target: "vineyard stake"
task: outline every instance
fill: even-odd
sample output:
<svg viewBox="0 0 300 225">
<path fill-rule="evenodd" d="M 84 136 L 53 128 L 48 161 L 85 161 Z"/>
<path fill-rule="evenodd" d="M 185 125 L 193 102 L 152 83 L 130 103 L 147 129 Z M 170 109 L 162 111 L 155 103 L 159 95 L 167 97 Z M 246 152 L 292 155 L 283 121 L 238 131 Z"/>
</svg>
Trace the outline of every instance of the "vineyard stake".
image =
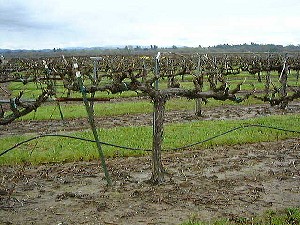
<svg viewBox="0 0 300 225">
<path fill-rule="evenodd" d="M 288 103 L 289 102 L 285 99 L 287 96 L 287 87 L 288 71 L 289 65 L 287 63 L 288 58 L 286 54 L 284 61 L 282 70 L 279 79 L 280 84 L 281 82 L 280 97 L 284 99 L 281 103 L 280 106 L 281 109 L 285 109 L 287 107 Z"/>
<path fill-rule="evenodd" d="M 64 117 L 61 106 L 58 100 L 57 103 L 57 104 L 59 111 L 61 119 L 64 121 Z"/>
<path fill-rule="evenodd" d="M 202 100 L 200 98 L 196 98 L 195 103 L 195 115 L 197 116 L 201 116 L 202 114 L 202 106 L 201 108 Z M 197 69 L 198 76 L 202 76 L 201 63 L 201 57 L 199 54 Z M 202 91 L 202 87 L 201 90 L 198 91 Z"/>
<path fill-rule="evenodd" d="M 93 72 L 94 78 L 93 76 L 92 84 L 96 86 L 97 84 L 98 77 L 97 74 L 97 61 L 103 60 L 102 59 L 102 57 L 90 57 L 91 60 L 93 60 Z M 90 105 L 91 109 L 94 110 L 94 102 L 92 101 L 91 100 Z M 91 93 L 91 98 L 94 98 L 95 96 L 95 92 Z"/>
<path fill-rule="evenodd" d="M 158 52 L 156 57 L 155 58 L 155 75 L 156 79 L 154 83 L 154 88 L 157 92 L 158 91 L 158 87 L 159 83 L 158 85 L 159 71 L 159 66 L 160 56 L 160 52 Z M 154 105 L 153 114 L 153 135 L 155 135 L 155 128 L 154 130 L 156 117 L 157 116 L 156 113 L 156 109 Z"/>
<path fill-rule="evenodd" d="M 106 180 L 109 186 L 112 186 L 112 184 L 107 168 L 103 151 L 101 145 L 99 137 L 95 124 L 94 119 L 94 115 L 93 110 L 90 105 L 87 99 L 87 95 L 81 76 L 80 71 L 76 71 L 76 76 L 79 83 L 81 94 L 82 92 L 83 101 L 85 105 L 88 116 L 88 119 L 95 139 L 99 154 L 102 166 L 103 169 L 105 174 Z M 75 69 L 79 68 L 78 67 L 77 63 L 75 63 L 74 66 Z"/>
<path fill-rule="evenodd" d="M 159 82 L 158 80 L 159 76 L 159 65 L 160 57 L 161 53 L 159 52 L 158 52 L 156 57 L 155 60 L 155 75 L 156 79 L 154 85 L 155 89 L 158 90 L 158 86 Z"/>
</svg>

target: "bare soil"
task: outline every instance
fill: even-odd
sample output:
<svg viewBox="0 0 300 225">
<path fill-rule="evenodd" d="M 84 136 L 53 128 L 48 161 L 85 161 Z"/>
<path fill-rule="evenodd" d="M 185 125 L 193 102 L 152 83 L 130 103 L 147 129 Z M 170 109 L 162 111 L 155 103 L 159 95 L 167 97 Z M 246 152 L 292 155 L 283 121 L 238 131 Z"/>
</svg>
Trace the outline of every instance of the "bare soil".
<svg viewBox="0 0 300 225">
<path fill-rule="evenodd" d="M 300 138 L 286 140 L 233 146 L 221 146 L 209 149 L 201 149 L 163 153 L 163 163 L 166 170 L 165 183 L 157 186 L 151 185 L 148 181 L 151 175 L 151 160 L 150 156 L 141 157 L 117 158 L 107 160 L 108 168 L 113 181 L 113 187 L 107 187 L 103 171 L 98 161 L 38 165 L 0 166 L 0 224 L 179 224 L 192 218 L 204 220 L 211 220 L 223 217 L 227 217 L 234 220 L 240 217 L 250 217 L 260 214 L 266 210 L 300 206 Z M 231 106 L 220 108 L 208 109 L 204 111 L 204 117 L 195 117 L 191 111 L 185 111 L 167 112 L 166 117 L 166 123 L 179 122 L 187 122 L 193 120 L 224 119 L 245 119 L 265 115 L 295 113 L 300 111 L 299 103 L 291 103 L 287 110 L 283 111 L 266 105 L 240 106 Z M 88 125 L 86 119 L 77 119 L 62 121 L 41 121 L 15 122 L 7 126 L 2 126 L 0 132 L 0 138 L 9 135 L 28 133 L 46 133 L 87 129 Z M 98 127 L 131 126 L 151 125 L 152 121 L 151 114 L 139 114 L 96 119 Z"/>
<path fill-rule="evenodd" d="M 219 147 L 212 149 L 205 149 L 163 154 L 163 163 L 167 172 L 165 184 L 157 186 L 153 186 L 147 182 L 151 173 L 151 162 L 150 157 L 127 158 L 117 158 L 107 160 L 109 171 L 113 181 L 113 187 L 107 187 L 101 167 L 97 161 L 33 166 L 0 166 L 1 181 L 0 198 L 0 224 L 166 224 L 178 224 L 191 218 L 206 220 L 215 219 L 221 217 L 228 217 L 233 220 L 242 216 L 251 217 L 269 209 L 279 209 L 300 206 L 300 138 L 275 142 Z"/>
</svg>

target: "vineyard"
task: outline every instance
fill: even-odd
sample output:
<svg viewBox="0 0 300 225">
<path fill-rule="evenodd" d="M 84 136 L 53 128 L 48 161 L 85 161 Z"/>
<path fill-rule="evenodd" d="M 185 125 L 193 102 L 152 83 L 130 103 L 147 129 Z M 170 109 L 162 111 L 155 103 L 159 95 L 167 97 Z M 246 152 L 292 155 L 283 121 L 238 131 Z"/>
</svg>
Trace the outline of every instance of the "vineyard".
<svg viewBox="0 0 300 225">
<path fill-rule="evenodd" d="M 33 210 L 39 199 L 48 201 L 44 209 L 45 223 L 81 221 L 99 222 L 112 224 L 129 223 L 142 224 L 168 221 L 168 217 L 172 217 L 171 224 L 183 222 L 194 214 L 201 219 L 211 219 L 219 216 L 234 217 L 240 214 L 247 216 L 256 214 L 263 209 L 299 206 L 299 142 L 300 54 L 277 54 L 232 53 L 224 54 L 183 54 L 167 52 L 159 52 L 155 55 L 103 55 L 95 57 L 81 57 L 21 58 L 1 59 L 0 76 L 0 126 L 0 139 L 3 144 L 0 158 L 2 182 L 0 188 L 0 210 L 17 224 L 21 221 L 11 219 L 14 210 L 28 219 L 28 223 L 36 221 L 26 210 Z M 76 203 L 82 211 L 76 220 L 69 218 L 72 212 L 61 212 L 52 206 L 66 201 L 65 209 Z M 63 149 L 65 145 L 74 151 L 64 158 L 54 156 L 58 148 Z M 23 199 L 17 194 L 24 191 L 32 198 Z M 40 159 L 34 163 L 34 154 L 41 154 Z M 161 212 L 155 220 L 156 210 Z M 79 191 L 71 188 L 76 184 Z M 99 157 L 99 163 L 92 161 Z M 52 182 L 50 186 L 46 185 L 48 180 Z M 75 151 L 80 155 L 74 158 Z M 40 147 L 41 141 L 46 143 Z M 94 218 L 86 218 L 92 214 Z M 47 153 L 50 148 L 53 153 Z"/>
</svg>

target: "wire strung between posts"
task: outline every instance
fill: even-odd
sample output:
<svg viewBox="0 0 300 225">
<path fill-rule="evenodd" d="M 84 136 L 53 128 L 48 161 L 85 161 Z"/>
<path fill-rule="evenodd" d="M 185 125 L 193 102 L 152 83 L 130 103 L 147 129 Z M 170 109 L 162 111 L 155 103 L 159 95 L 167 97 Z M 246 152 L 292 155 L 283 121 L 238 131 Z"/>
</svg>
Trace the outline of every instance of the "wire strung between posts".
<svg viewBox="0 0 300 225">
<path fill-rule="evenodd" d="M 176 148 L 172 148 L 163 150 L 164 151 L 177 151 L 192 147 L 198 145 L 202 144 L 209 141 L 225 135 L 234 131 L 246 128 L 253 127 L 257 127 L 270 129 L 277 130 L 285 132 L 297 133 L 300 134 L 300 131 L 293 130 L 275 127 L 265 125 L 255 124 L 245 124 L 247 125 L 242 125 L 238 127 L 235 127 L 231 129 L 219 134 L 208 138 L 201 141 L 190 144 L 180 147 Z M 36 136 L 16 144 L 12 147 L 0 153 L 0 157 L 5 154 L 14 149 L 24 144 L 37 139 L 45 137 L 60 137 L 74 139 L 89 142 L 95 142 L 95 140 L 67 135 L 59 134 L 41 134 L 43 135 Z M 152 151 L 151 149 L 135 148 L 124 146 L 119 145 L 105 142 L 100 142 L 101 144 L 122 149 L 136 151 Z"/>
<path fill-rule="evenodd" d="M 168 149 L 168 151 L 176 151 L 184 149 L 198 145 L 209 141 L 225 135 L 229 133 L 233 132 L 237 130 L 244 129 L 242 128 L 257 127 L 264 128 L 276 130 L 287 132 L 296 133 L 300 134 L 300 131 L 291 130 L 287 129 L 274 127 L 265 125 L 255 124 L 249 124 L 245 125 L 242 125 L 238 127 L 235 127 L 222 133 L 211 137 L 204 140 L 187 145 L 180 147 L 176 148 Z"/>
<path fill-rule="evenodd" d="M 84 138 L 67 135 L 59 134 L 41 134 L 43 135 L 36 136 L 16 144 L 12 147 L 2 152 L 0 155 L 1 156 L 10 151 L 24 144 L 37 139 L 45 137 L 60 137 L 74 139 L 89 142 L 96 142 L 95 140 Z M 139 151 L 152 151 L 149 149 L 145 149 L 128 147 L 104 142 L 100 141 L 100 144 L 123 149 Z"/>
</svg>

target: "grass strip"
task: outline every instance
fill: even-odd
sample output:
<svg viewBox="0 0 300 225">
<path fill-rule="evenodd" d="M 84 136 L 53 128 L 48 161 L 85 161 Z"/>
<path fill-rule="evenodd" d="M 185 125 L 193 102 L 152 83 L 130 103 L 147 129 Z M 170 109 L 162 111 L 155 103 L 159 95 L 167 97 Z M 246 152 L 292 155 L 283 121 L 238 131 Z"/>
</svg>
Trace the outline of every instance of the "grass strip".
<svg viewBox="0 0 300 225">
<path fill-rule="evenodd" d="M 286 208 L 288 209 L 273 211 L 275 210 L 268 210 L 262 214 L 262 215 L 251 218 L 244 217 L 226 218 L 208 222 L 202 222 L 194 218 L 193 218 L 188 221 L 181 224 L 182 225 L 250 225 L 248 224 L 257 225 L 268 225 L 266 224 L 275 225 L 291 225 L 300 224 L 300 207 L 296 207 L 294 208 Z"/>
<path fill-rule="evenodd" d="M 165 126 L 163 149 L 177 148 L 209 138 L 244 124 L 258 124 L 299 131 L 300 115 L 281 115 L 275 116 L 260 117 L 254 119 L 242 120 L 197 121 L 188 123 L 176 123 Z M 98 158 L 97 148 L 94 143 L 87 142 L 65 138 L 47 137 L 30 142 L 19 147 L 0 157 L 0 164 L 15 164 L 30 163 L 37 164 L 51 162 L 60 162 L 85 160 L 86 161 Z M 196 146 L 193 148 L 208 148 L 220 145 L 230 145 L 279 140 L 294 137 L 299 137 L 299 134 L 270 129 L 252 127 L 236 131 Z M 131 127 L 117 127 L 109 129 L 99 129 L 100 140 L 104 142 L 116 144 L 136 148 L 151 149 L 152 141 L 152 126 L 133 126 Z M 130 151 L 108 146 L 103 146 L 103 150 L 106 157 L 140 156 L 150 153 L 142 151 Z M 25 140 L 31 137 L 26 135 L 18 136 L 7 137 L 0 139 L 1 147 L 1 152 L 13 146 L 17 143 Z M 92 139 L 92 133 L 88 131 L 70 133 L 70 135 L 85 138 Z"/>
<path fill-rule="evenodd" d="M 133 114 L 153 113 L 153 105 L 150 100 L 142 100 L 140 101 L 133 101 L 115 102 L 99 103 L 95 103 L 94 108 L 96 117 L 106 117 Z M 33 112 L 19 119 L 25 121 L 30 120 L 46 120 L 53 119 L 57 120 L 61 119 L 61 118 L 58 106 L 55 104 L 48 104 L 42 106 L 38 108 L 36 112 Z M 61 103 L 60 105 L 65 119 L 82 118 L 86 118 L 87 116 L 85 108 L 83 103 L 70 104 L 68 103 Z M 195 110 L 195 100 L 189 100 L 185 98 L 174 98 L 167 101 L 166 108 L 167 111 L 185 110 Z M 262 102 L 256 99 L 251 98 L 241 103 L 238 103 L 227 100 L 225 101 L 220 101 L 212 99 L 209 99 L 207 105 L 203 104 L 203 110 L 205 115 L 205 109 L 222 106 L 235 105 L 241 105 L 248 106 L 254 104 L 262 104 Z"/>
</svg>

